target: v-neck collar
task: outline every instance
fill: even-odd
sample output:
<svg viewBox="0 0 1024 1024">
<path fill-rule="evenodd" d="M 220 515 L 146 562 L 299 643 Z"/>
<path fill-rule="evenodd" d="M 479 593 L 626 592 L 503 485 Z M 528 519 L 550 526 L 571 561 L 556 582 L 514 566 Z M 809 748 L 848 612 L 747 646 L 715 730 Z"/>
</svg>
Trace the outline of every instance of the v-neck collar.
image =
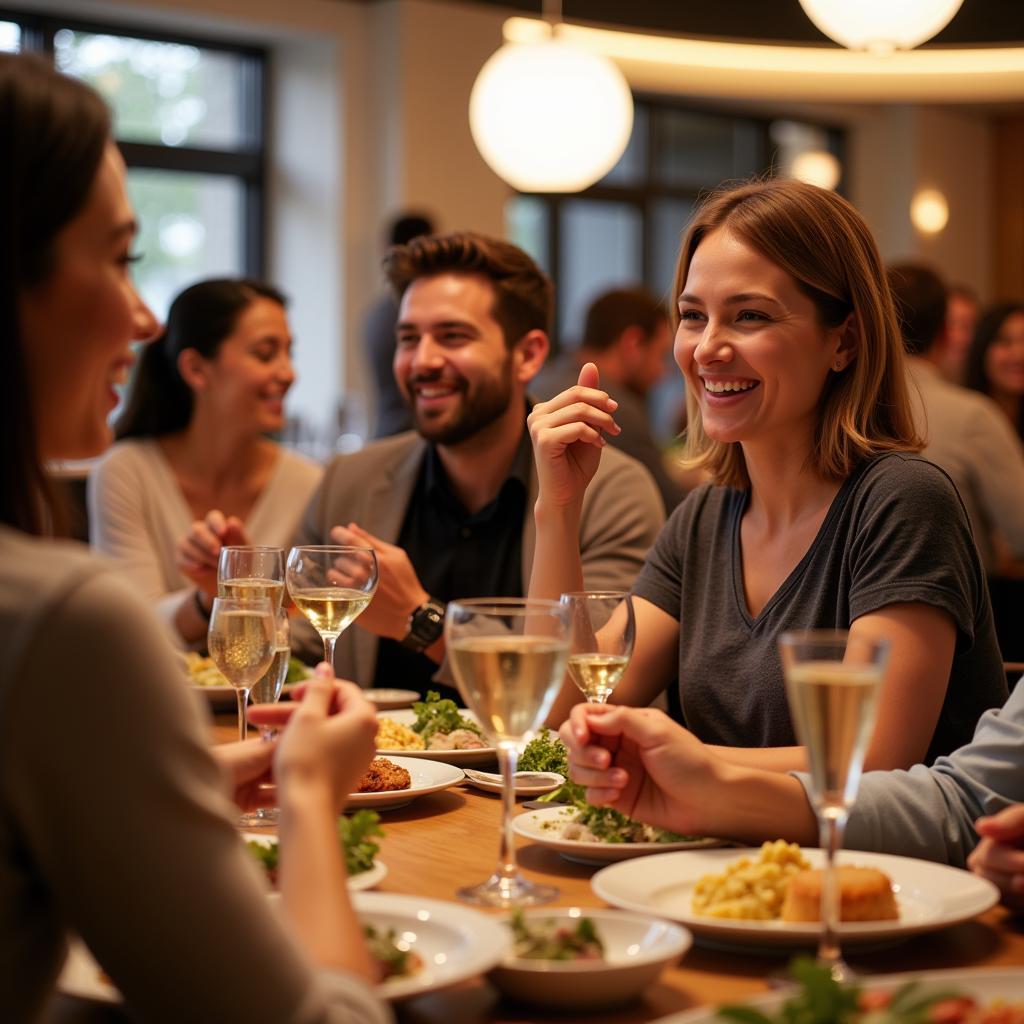
<svg viewBox="0 0 1024 1024">
<path fill-rule="evenodd" d="M 732 575 L 734 595 L 738 611 L 744 622 L 751 631 L 757 630 L 772 611 L 800 581 L 813 558 L 827 536 L 845 504 L 850 490 L 869 463 L 865 462 L 855 470 L 843 483 L 832 500 L 822 523 L 807 550 L 797 564 L 763 606 L 756 616 L 751 615 L 746 599 L 743 577 L 743 563 L 740 533 L 742 518 L 750 500 L 749 488 L 738 495 L 734 505 L 731 534 Z"/>
</svg>

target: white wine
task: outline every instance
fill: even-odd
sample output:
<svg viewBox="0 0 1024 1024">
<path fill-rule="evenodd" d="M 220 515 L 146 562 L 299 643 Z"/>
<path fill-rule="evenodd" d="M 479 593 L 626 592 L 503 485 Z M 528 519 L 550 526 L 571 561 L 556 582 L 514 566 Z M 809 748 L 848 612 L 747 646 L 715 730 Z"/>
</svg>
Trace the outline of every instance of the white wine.
<svg viewBox="0 0 1024 1024">
<path fill-rule="evenodd" d="M 284 582 L 265 578 L 251 577 L 240 578 L 218 581 L 218 596 L 240 600 L 258 600 L 265 599 L 270 601 L 272 610 L 275 615 L 281 609 L 284 590 Z"/>
<path fill-rule="evenodd" d="M 251 688 L 250 695 L 250 703 L 259 704 L 274 703 L 279 700 L 288 670 L 290 654 L 290 646 L 274 648 L 273 657 L 270 667 Z"/>
<path fill-rule="evenodd" d="M 252 685 L 266 672 L 274 655 L 273 620 L 266 614 L 243 610 L 217 611 L 212 620 L 208 638 L 210 655 L 217 666 L 235 687 L 247 687 Z"/>
<path fill-rule="evenodd" d="M 797 737 L 806 748 L 811 774 L 811 785 L 817 806 L 822 809 L 849 807 L 855 796 L 865 755 L 873 730 L 876 703 L 882 676 L 881 667 L 825 661 L 809 661 L 790 667 L 786 673 L 786 684 Z"/>
<path fill-rule="evenodd" d="M 373 595 L 356 589 L 337 587 L 323 587 L 321 588 L 296 588 L 292 590 L 292 598 L 297 608 L 312 624 L 322 636 L 338 636 L 367 607 Z"/>
<path fill-rule="evenodd" d="M 629 656 L 596 652 L 571 654 L 568 659 L 568 670 L 576 684 L 589 701 L 601 703 L 606 702 L 623 675 L 629 661 Z"/>
<path fill-rule="evenodd" d="M 566 644 L 550 637 L 509 635 L 465 638 L 454 641 L 449 648 L 449 655 L 459 688 L 469 707 L 477 716 L 485 733 L 495 742 L 517 742 L 540 725 L 554 700 L 565 668 L 567 653 Z"/>
</svg>

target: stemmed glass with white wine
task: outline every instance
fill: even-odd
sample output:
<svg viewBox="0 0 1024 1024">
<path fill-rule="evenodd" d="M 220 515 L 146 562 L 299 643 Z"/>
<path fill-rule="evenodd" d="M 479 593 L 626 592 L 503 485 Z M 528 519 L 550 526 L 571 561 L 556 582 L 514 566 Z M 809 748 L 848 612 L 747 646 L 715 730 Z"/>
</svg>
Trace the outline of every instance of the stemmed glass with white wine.
<svg viewBox="0 0 1024 1024">
<path fill-rule="evenodd" d="M 860 638 L 841 630 L 812 630 L 782 634 L 779 643 L 789 705 L 797 737 L 805 747 L 810 769 L 810 795 L 818 818 L 824 859 L 821 892 L 821 929 L 817 958 L 836 981 L 848 981 L 855 975 L 842 958 L 838 936 L 840 897 L 835 871 L 835 857 L 842 844 L 843 833 L 859 784 L 865 755 L 874 730 L 878 696 L 888 658 L 889 644 L 885 639 Z"/>
<path fill-rule="evenodd" d="M 563 593 L 560 600 L 570 611 L 571 633 L 568 669 L 570 676 L 589 702 L 605 704 L 625 672 L 632 653 L 635 635 L 635 619 L 631 595 L 623 591 L 584 591 Z"/>
<path fill-rule="evenodd" d="M 293 547 L 289 553 L 286 571 L 286 580 L 289 593 L 295 605 L 317 630 L 324 644 L 324 657 L 329 665 L 334 666 L 334 648 L 338 637 L 366 608 L 373 596 L 378 582 L 378 569 L 376 555 L 372 549 L 358 546 L 320 545 Z"/>
<path fill-rule="evenodd" d="M 269 668 L 252 687 L 249 693 L 249 701 L 253 704 L 267 704 L 279 701 L 288 672 L 290 655 L 290 632 L 288 614 L 282 607 L 276 611 L 273 658 Z M 238 823 L 243 827 L 269 827 L 277 825 L 280 811 L 275 807 L 259 807 L 254 811 L 243 814 Z M 277 733 L 273 727 L 262 724 L 258 728 L 261 740 L 268 741 Z"/>
<path fill-rule="evenodd" d="M 280 547 L 257 546 L 226 546 L 221 549 L 218 564 L 218 596 L 248 600 L 269 599 L 275 612 L 281 608 L 284 590 L 284 552 Z"/>
<path fill-rule="evenodd" d="M 274 610 L 271 601 L 264 597 L 258 600 L 217 597 L 213 602 L 208 633 L 208 646 L 211 658 L 236 691 L 240 740 L 246 740 L 247 724 L 245 710 L 250 690 L 269 669 L 274 658 L 275 634 Z"/>
<path fill-rule="evenodd" d="M 458 890 L 458 898 L 471 903 L 503 907 L 532 905 L 549 902 L 558 896 L 557 888 L 530 882 L 517 871 L 512 825 L 515 802 L 515 775 L 519 753 L 544 720 L 560 688 L 568 655 L 569 607 L 553 601 L 505 598 L 485 598 L 450 602 L 446 609 L 445 632 L 447 655 L 462 697 L 479 721 L 483 731 L 497 749 L 502 772 L 503 812 L 499 863 L 493 875 L 483 883 Z"/>
</svg>

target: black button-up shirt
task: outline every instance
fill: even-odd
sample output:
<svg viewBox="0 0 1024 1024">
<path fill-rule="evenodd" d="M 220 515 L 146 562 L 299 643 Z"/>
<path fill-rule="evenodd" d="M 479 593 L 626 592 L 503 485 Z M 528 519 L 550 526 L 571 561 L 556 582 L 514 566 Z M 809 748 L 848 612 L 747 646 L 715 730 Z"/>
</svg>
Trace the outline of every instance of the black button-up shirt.
<svg viewBox="0 0 1024 1024">
<path fill-rule="evenodd" d="M 454 494 L 435 446 L 427 449 L 396 544 L 405 550 L 422 584 L 432 597 L 442 601 L 474 597 L 523 597 L 522 560 L 522 534 L 532 463 L 532 449 L 528 433 L 525 429 L 508 475 L 494 500 L 473 515 L 469 513 Z M 454 689 L 431 681 L 438 665 L 425 655 L 412 652 L 390 638 L 380 640 L 374 686 L 408 688 L 424 693 L 433 688 L 462 704 L 462 700 Z"/>
</svg>

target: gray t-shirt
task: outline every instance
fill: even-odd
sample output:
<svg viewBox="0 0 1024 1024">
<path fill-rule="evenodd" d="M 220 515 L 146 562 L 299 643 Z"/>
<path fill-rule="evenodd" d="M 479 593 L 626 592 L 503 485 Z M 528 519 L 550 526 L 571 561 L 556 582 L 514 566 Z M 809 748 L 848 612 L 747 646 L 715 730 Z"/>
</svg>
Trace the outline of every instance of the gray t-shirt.
<svg viewBox="0 0 1024 1024">
<path fill-rule="evenodd" d="M 744 747 L 787 746 L 796 742 L 788 710 L 776 640 L 787 629 L 848 628 L 856 618 L 895 603 L 920 603 L 939 608 L 951 615 L 958 633 L 946 696 L 927 756 L 927 763 L 969 741 L 981 713 L 1004 702 L 1007 690 L 980 559 L 961 500 L 945 472 L 917 455 L 889 454 L 864 464 L 843 484 L 809 550 L 755 619 L 748 613 L 743 585 L 740 527 L 749 492 L 714 486 L 699 487 L 669 518 L 635 584 L 633 591 L 680 621 L 679 698 L 683 723 L 705 742 Z"/>
</svg>

